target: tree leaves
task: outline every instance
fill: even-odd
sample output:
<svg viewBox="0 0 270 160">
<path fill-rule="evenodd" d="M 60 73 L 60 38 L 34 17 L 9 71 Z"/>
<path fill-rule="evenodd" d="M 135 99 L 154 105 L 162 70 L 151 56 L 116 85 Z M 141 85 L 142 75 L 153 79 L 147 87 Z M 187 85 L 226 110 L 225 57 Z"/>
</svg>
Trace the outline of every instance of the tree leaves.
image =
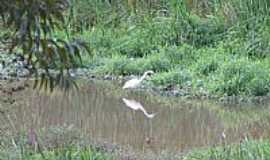
<svg viewBox="0 0 270 160">
<path fill-rule="evenodd" d="M 86 44 L 82 41 L 74 39 L 71 39 L 67 41 L 62 39 L 56 39 L 52 34 L 56 29 L 60 30 L 64 29 L 66 11 L 70 5 L 68 0 L 12 0 L 8 1 L 4 0 L 0 0 L 1 5 L 0 8 L 0 14 L 2 18 L 3 24 L 15 31 L 10 36 L 12 43 L 10 49 L 11 53 L 15 49 L 22 49 L 24 56 L 28 59 L 28 63 L 33 67 L 36 78 L 36 82 L 34 86 L 38 87 L 37 83 L 39 78 L 39 88 L 43 88 L 52 90 L 57 84 L 62 88 L 67 88 L 75 84 L 70 75 L 68 70 L 75 67 L 79 61 L 82 64 L 81 51 L 83 49 L 90 53 Z M 57 73 L 51 74 L 50 70 L 58 71 Z M 38 73 L 38 68 L 42 73 Z"/>
</svg>

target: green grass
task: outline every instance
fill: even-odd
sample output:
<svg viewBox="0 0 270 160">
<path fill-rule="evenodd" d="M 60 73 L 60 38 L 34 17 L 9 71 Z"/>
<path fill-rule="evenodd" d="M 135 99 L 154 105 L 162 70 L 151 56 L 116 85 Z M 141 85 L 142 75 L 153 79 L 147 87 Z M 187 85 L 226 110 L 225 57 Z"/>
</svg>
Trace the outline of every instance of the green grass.
<svg viewBox="0 0 270 160">
<path fill-rule="evenodd" d="M 29 149 L 24 149 L 20 151 L 9 151 L 3 152 L 5 151 L 0 151 L 0 159 L 16 159 L 35 160 L 110 160 L 113 158 L 108 153 L 96 151 L 90 148 L 81 148 L 68 147 L 64 148 L 54 149 L 50 151 L 44 151 L 41 153 L 35 152 Z"/>
<path fill-rule="evenodd" d="M 201 49 L 192 48 L 191 46 L 186 44 L 181 46 L 164 47 L 154 51 L 150 54 L 145 56 L 136 58 L 116 53 L 109 57 L 101 58 L 97 56 L 93 63 L 101 63 L 93 68 L 97 74 L 125 75 L 129 75 L 133 74 L 140 75 L 147 70 L 153 70 L 155 72 L 150 81 L 155 85 L 173 85 L 183 87 L 192 87 L 193 91 L 202 88 L 213 95 L 217 95 L 221 96 L 226 95 L 230 96 L 234 95 L 255 96 L 261 96 L 268 95 L 270 90 L 269 75 L 270 68 L 268 62 L 269 62 L 268 58 L 264 59 L 254 59 L 244 56 L 238 54 L 234 55 L 227 52 L 225 47 L 220 45 L 217 47 L 205 47 Z"/>
<path fill-rule="evenodd" d="M 201 149 L 195 149 L 189 152 L 189 153 L 177 158 L 177 159 L 182 160 L 242 160 L 252 160 L 256 159 L 263 160 L 268 160 L 270 156 L 270 141 L 250 141 L 244 140 L 237 144 L 227 145 L 223 145 L 216 147 L 212 147 Z M 6 152 L 2 150 L 0 152 L 0 159 L 16 159 L 39 160 L 97 160 L 110 160 L 114 159 L 112 155 L 108 153 L 96 151 L 90 148 L 80 148 L 69 147 L 65 148 L 57 148 L 50 151 L 45 151 L 41 153 L 43 154 L 29 150 L 18 151 Z M 152 157 L 147 157 L 150 159 L 155 159 Z"/>
<path fill-rule="evenodd" d="M 270 28 L 269 30 L 270 18 L 269 7 L 270 3 L 266 0 L 232 0 L 226 1 L 209 0 L 203 1 L 181 0 L 158 0 L 154 2 L 151 0 L 137 2 L 136 11 L 124 1 L 115 1 L 112 4 L 107 1 L 87 0 L 82 0 L 78 3 L 74 3 L 73 19 L 69 28 L 70 33 L 86 41 L 91 49 L 93 57 L 84 56 L 83 60 L 84 64 L 92 69 L 93 73 L 104 75 L 104 74 L 119 75 L 140 75 L 147 70 L 152 70 L 156 73 L 152 78 L 150 82 L 154 85 L 171 85 L 183 88 L 190 88 L 195 92 L 203 91 L 215 96 L 266 96 L 270 94 L 269 76 L 270 68 L 270 43 Z M 56 35 L 63 37 L 63 33 L 59 31 Z"/>
<path fill-rule="evenodd" d="M 263 142 L 250 141 L 246 141 L 239 144 L 220 147 L 216 147 L 204 150 L 191 152 L 188 156 L 183 159 L 186 160 L 235 160 L 254 160 L 256 159 L 261 160 L 265 160 L 269 159 L 270 155 L 270 145 L 269 141 Z"/>
<path fill-rule="evenodd" d="M 150 86 L 172 86 L 179 89 L 186 89 L 196 94 L 201 92 L 216 96 L 270 96 L 270 17 L 270 0 L 229 0 L 225 1 L 215 0 L 152 0 L 138 1 L 137 6 L 131 6 L 124 1 L 113 1 L 85 0 L 73 1 L 73 17 L 68 26 L 69 33 L 86 41 L 92 51 L 92 56 L 83 56 L 84 67 L 89 67 L 93 73 L 103 75 L 107 74 L 114 75 L 141 75 L 147 70 L 153 70 L 155 73 L 149 81 Z M 233 159 L 237 160 L 270 159 L 270 141 L 248 141 L 243 143 L 193 151 L 184 157 L 185 160 L 224 160 Z M 81 160 L 90 159 L 103 160 L 111 159 L 111 156 L 107 153 L 97 151 L 91 148 L 62 148 L 42 151 L 47 160 Z M 12 151 L 4 151 L 1 147 L 0 152 L 0 159 L 20 159 L 39 160 L 43 159 L 41 154 L 28 149 Z M 236 113 L 231 117 L 225 112 L 220 112 L 222 118 L 242 118 Z M 56 36 L 63 38 L 68 38 L 63 31 L 57 31 Z M 5 34 L 1 31 L 0 35 Z"/>
</svg>

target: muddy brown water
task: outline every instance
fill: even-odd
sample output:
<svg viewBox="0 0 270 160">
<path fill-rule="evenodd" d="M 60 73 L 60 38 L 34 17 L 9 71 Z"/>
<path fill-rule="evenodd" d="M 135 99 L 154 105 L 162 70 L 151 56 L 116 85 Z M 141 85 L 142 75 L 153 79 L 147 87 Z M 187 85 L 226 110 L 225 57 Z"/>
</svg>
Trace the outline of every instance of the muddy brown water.
<svg viewBox="0 0 270 160">
<path fill-rule="evenodd" d="M 13 112 L 11 117 L 14 127 L 18 130 L 26 130 L 32 127 L 45 129 L 54 126 L 67 126 L 78 131 L 86 138 L 93 139 L 103 140 L 107 142 L 129 147 L 138 151 L 145 151 L 149 150 L 158 153 L 165 151 L 175 151 L 179 152 L 186 151 L 191 149 L 219 145 L 223 143 L 236 143 L 245 138 L 267 138 L 270 134 L 270 117 L 268 105 L 260 106 L 249 105 L 247 106 L 224 106 L 205 101 L 191 101 L 189 102 L 177 100 L 177 98 L 167 98 L 155 96 L 151 96 L 143 92 L 123 91 L 120 86 L 101 83 L 94 83 L 90 82 L 82 85 L 80 90 L 64 94 L 59 91 L 57 91 L 52 94 L 42 93 L 31 90 L 23 91 L 29 98 L 22 103 Z M 135 111 L 125 105 L 121 98 L 137 101 L 142 104 L 149 113 L 157 113 L 154 118 L 148 118 L 139 110 Z M 222 139 L 223 132 L 226 136 L 225 140 Z"/>
</svg>

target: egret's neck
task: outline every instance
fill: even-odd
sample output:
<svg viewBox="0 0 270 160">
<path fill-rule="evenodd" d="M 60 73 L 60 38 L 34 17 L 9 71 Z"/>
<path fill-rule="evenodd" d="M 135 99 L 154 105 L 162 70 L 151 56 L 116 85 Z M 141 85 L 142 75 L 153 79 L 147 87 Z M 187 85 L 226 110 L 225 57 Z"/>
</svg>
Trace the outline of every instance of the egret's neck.
<svg viewBox="0 0 270 160">
<path fill-rule="evenodd" d="M 146 78 L 147 74 L 148 73 L 144 73 L 142 77 L 141 76 L 140 81 L 142 81 Z"/>
</svg>

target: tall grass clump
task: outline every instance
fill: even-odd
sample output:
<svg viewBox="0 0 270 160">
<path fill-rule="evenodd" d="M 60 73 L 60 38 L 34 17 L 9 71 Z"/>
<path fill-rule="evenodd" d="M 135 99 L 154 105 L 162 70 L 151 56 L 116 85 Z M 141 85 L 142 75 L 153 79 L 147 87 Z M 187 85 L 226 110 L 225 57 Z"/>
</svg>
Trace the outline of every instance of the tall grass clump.
<svg viewBox="0 0 270 160">
<path fill-rule="evenodd" d="M 152 70 L 155 72 L 165 72 L 169 70 L 172 66 L 172 65 L 168 59 L 161 54 L 157 53 L 139 58 L 135 58 L 137 59 L 127 57 L 122 55 L 115 55 L 110 58 L 104 60 L 104 64 L 97 69 L 97 72 L 104 74 L 119 75 L 144 74 L 143 73 L 147 70 Z"/>
<path fill-rule="evenodd" d="M 160 52 L 164 52 L 162 53 L 169 59 L 172 64 L 179 65 L 188 65 L 186 64 L 191 63 L 197 59 L 195 49 L 193 46 L 186 44 L 184 44 L 180 46 L 172 45 L 170 45 L 162 48 Z"/>
<path fill-rule="evenodd" d="M 268 94 L 269 92 L 270 87 L 269 78 L 270 80 L 269 74 L 269 70 L 265 65 L 258 62 L 254 62 L 243 58 L 236 58 L 232 57 L 232 58 L 227 60 L 219 69 L 217 73 L 216 80 L 214 84 L 214 92 L 216 92 L 230 96 L 235 95 L 245 95 L 252 96 L 250 95 L 259 96 L 263 96 Z"/>
<path fill-rule="evenodd" d="M 50 160 L 111 160 L 112 156 L 104 152 L 96 151 L 96 150 L 89 147 L 82 148 L 78 147 L 79 148 L 71 147 L 67 147 L 65 148 L 56 148 L 52 150 L 48 151 L 43 151 L 42 153 L 36 152 L 30 149 L 25 148 L 20 151 L 10 152 L 8 151 L 4 152 L 0 152 L 0 158 L 7 159 L 18 159 L 37 160 L 45 160 L 43 159 Z"/>
<path fill-rule="evenodd" d="M 127 75 L 135 74 L 139 75 L 148 70 L 154 70 L 157 74 L 153 75 L 152 82 L 158 85 L 191 85 L 196 89 L 202 88 L 212 94 L 219 95 L 227 95 L 264 96 L 269 94 L 269 65 L 265 65 L 269 58 L 270 48 L 270 12 L 269 8 L 270 2 L 267 0 L 230 0 L 226 1 L 216 0 L 206 0 L 202 1 L 196 0 L 147 0 L 145 1 L 133 0 L 126 1 L 116 0 L 111 1 L 107 0 L 102 1 L 94 0 L 83 0 L 79 2 L 73 1 L 73 7 L 70 15 L 74 17 L 69 23 L 71 31 L 75 31 L 76 35 L 88 42 L 94 57 L 83 61 L 94 65 L 90 65 L 98 74 Z"/>
<path fill-rule="evenodd" d="M 195 151 L 191 153 L 191 154 L 184 158 L 186 160 L 210 160 L 208 159 L 215 160 L 226 160 L 230 159 L 237 160 L 253 160 L 255 159 L 266 160 L 269 158 L 270 154 L 269 149 L 270 149 L 270 145 L 269 141 L 261 142 L 263 141 L 245 141 L 238 144 L 212 148 L 205 150 L 195 152 Z"/>
<path fill-rule="evenodd" d="M 151 77 L 151 82 L 156 85 L 173 85 L 181 87 L 181 88 L 188 85 L 191 85 L 192 77 L 191 73 L 187 70 L 183 70 L 178 68 L 170 70 L 170 71 L 157 74 L 152 78 Z"/>
</svg>

